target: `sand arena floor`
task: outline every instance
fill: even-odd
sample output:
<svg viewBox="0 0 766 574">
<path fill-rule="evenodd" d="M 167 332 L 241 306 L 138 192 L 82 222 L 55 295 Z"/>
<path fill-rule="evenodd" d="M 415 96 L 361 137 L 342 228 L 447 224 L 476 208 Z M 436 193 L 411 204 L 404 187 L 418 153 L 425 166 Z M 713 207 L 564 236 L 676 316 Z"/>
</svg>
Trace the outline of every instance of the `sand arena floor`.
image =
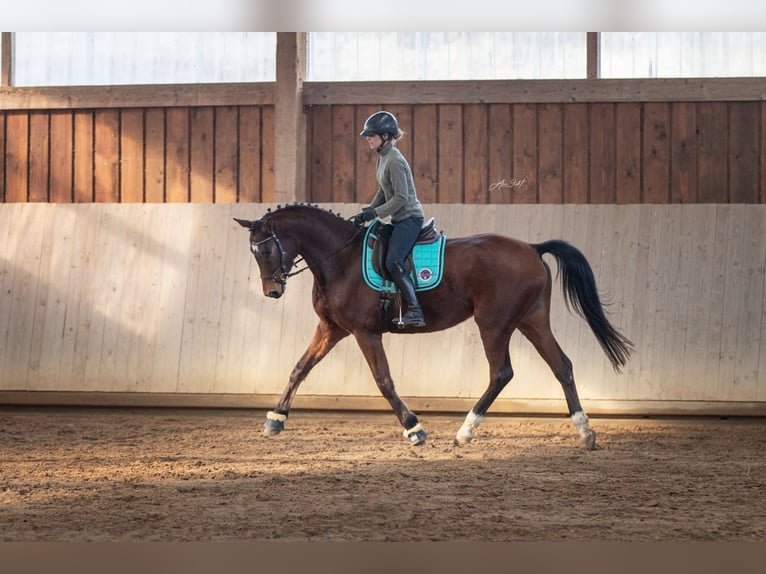
<svg viewBox="0 0 766 574">
<path fill-rule="evenodd" d="M 0 541 L 494 541 L 766 541 L 766 419 L 590 419 L 599 436 L 600 450 L 586 451 L 567 417 L 527 418 L 488 415 L 469 446 L 456 447 L 452 441 L 464 415 L 423 414 L 420 419 L 430 434 L 425 447 L 409 447 L 392 413 L 292 412 L 285 431 L 275 439 L 260 436 L 265 411 L 237 410 L 105 409 L 0 407 Z"/>
</svg>

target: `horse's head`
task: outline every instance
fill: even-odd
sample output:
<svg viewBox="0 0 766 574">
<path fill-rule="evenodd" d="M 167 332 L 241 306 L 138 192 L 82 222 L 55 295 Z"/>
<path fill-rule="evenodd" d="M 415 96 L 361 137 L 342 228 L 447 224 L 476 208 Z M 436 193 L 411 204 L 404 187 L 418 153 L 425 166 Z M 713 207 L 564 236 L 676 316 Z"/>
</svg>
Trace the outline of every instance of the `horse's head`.
<svg viewBox="0 0 766 574">
<path fill-rule="evenodd" d="M 267 216 L 253 221 L 234 218 L 237 223 L 249 229 L 250 250 L 259 266 L 264 295 L 274 298 L 279 298 L 284 294 L 286 281 L 294 264 L 295 254 L 291 255 L 285 250 L 286 244 L 282 242 L 273 229 L 273 224 Z"/>
</svg>

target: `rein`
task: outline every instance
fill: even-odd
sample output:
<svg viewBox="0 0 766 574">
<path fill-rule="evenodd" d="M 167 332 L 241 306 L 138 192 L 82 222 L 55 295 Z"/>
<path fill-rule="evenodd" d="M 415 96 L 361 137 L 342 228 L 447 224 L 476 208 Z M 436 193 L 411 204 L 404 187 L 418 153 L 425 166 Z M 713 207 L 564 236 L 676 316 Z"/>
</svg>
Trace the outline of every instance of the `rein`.
<svg viewBox="0 0 766 574">
<path fill-rule="evenodd" d="M 285 263 L 287 256 L 278 237 L 272 227 L 269 237 L 251 245 L 251 249 L 267 242 L 273 240 L 279 250 L 280 256 L 280 268 L 274 271 L 273 275 L 267 277 L 261 276 L 261 279 L 269 279 L 279 283 L 285 285 L 288 278 L 298 275 L 305 271 L 318 266 L 332 259 L 341 253 L 355 239 L 359 232 L 364 227 L 356 227 L 354 233 L 334 252 L 319 261 L 312 264 L 307 264 L 303 267 L 294 271 L 289 270 L 296 267 L 301 263 L 306 263 L 305 257 L 301 255 L 293 263 L 289 268 Z"/>
</svg>

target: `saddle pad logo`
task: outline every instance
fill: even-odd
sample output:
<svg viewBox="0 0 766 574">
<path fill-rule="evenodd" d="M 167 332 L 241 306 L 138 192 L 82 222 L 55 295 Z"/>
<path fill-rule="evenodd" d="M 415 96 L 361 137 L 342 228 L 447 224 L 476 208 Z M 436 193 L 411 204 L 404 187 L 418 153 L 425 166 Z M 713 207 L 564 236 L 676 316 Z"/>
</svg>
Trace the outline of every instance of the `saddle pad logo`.
<svg viewBox="0 0 766 574">
<path fill-rule="evenodd" d="M 417 276 L 420 281 L 427 282 L 432 278 L 434 274 L 433 273 L 430 268 L 423 268 L 418 270 Z"/>
</svg>

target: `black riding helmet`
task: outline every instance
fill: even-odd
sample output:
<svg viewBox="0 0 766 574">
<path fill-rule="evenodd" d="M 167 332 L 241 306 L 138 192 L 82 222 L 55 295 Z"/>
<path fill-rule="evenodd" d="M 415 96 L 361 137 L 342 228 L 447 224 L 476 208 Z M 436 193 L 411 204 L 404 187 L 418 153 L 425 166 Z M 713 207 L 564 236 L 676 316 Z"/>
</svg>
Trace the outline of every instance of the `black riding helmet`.
<svg viewBox="0 0 766 574">
<path fill-rule="evenodd" d="M 365 122 L 363 130 L 360 132 L 360 136 L 368 136 L 389 134 L 393 137 L 397 136 L 399 132 L 399 126 L 397 120 L 390 112 L 384 111 L 380 111 L 371 115 Z"/>
</svg>

